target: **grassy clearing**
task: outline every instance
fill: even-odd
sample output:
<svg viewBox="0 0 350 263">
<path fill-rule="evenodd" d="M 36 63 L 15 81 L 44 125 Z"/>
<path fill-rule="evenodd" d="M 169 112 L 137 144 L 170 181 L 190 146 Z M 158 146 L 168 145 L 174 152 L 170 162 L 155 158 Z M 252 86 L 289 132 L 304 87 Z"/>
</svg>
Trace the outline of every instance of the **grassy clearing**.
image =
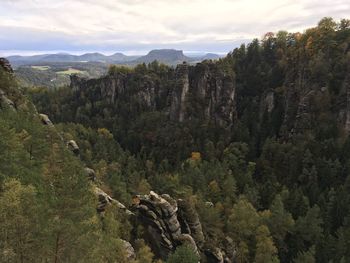
<svg viewBox="0 0 350 263">
<path fill-rule="evenodd" d="M 50 66 L 31 66 L 31 68 L 38 70 L 42 70 L 43 71 L 47 70 L 51 68 Z"/>
<path fill-rule="evenodd" d="M 67 75 L 76 74 L 87 74 L 87 72 L 86 71 L 82 71 L 77 69 L 71 68 L 68 69 L 64 71 L 59 71 L 55 73 L 60 74 Z"/>
</svg>

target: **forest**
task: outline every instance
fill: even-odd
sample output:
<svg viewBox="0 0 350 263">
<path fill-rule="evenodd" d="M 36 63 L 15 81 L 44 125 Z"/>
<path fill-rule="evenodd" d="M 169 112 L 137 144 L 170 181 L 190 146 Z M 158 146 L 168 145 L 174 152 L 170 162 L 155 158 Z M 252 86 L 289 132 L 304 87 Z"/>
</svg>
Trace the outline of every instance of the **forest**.
<svg viewBox="0 0 350 263">
<path fill-rule="evenodd" d="M 57 88 L 35 87 L 21 88 L 14 74 L 0 68 L 0 262 L 126 262 L 145 263 L 216 262 L 210 253 L 220 247 L 221 262 L 254 263 L 286 262 L 301 263 L 350 263 L 350 20 L 344 19 L 338 22 L 326 16 L 315 26 L 302 33 L 270 32 L 246 45 L 242 45 L 217 61 L 208 60 L 194 65 L 183 64 L 173 67 L 154 62 L 133 67 L 111 66 L 106 76 L 88 81 L 72 75 L 71 85 Z M 147 224 L 129 215 L 112 203 L 104 208 L 103 212 L 96 211 L 99 202 L 93 191 L 94 184 L 135 214 L 135 195 L 142 199 L 152 191 L 186 202 L 200 222 L 203 240 L 193 235 L 198 251 L 187 244 L 171 240 L 175 245 L 168 254 L 154 249 Z M 72 139 L 79 147 L 79 156 L 73 154 L 66 146 Z M 93 168 L 96 177 L 93 182 L 88 180 L 83 167 Z M 130 261 L 123 242 L 131 244 L 135 254 Z M 54 125 L 44 125 L 38 113 L 47 114 Z"/>
</svg>

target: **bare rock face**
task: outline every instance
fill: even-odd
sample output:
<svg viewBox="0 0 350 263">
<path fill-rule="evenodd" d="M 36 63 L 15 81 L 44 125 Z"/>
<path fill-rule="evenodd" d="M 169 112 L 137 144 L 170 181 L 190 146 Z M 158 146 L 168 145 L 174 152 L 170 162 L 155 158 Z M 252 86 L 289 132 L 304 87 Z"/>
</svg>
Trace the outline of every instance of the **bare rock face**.
<svg viewBox="0 0 350 263">
<path fill-rule="evenodd" d="M 137 212 L 139 221 L 146 229 L 146 234 L 145 239 L 150 246 L 157 257 L 165 260 L 171 252 L 175 251 L 176 247 L 185 244 L 189 245 L 195 253 L 199 253 L 197 245 L 193 237 L 189 234 L 182 231 L 180 223 L 178 219 L 178 209 L 177 202 L 168 195 L 159 195 L 151 191 L 149 195 L 139 195 L 135 197 L 134 208 Z"/>
<path fill-rule="evenodd" d="M 80 152 L 80 149 L 78 145 L 74 140 L 69 140 L 71 141 L 68 141 L 67 145 L 68 149 L 72 151 L 76 156 L 79 156 Z"/>
<path fill-rule="evenodd" d="M 275 96 L 274 91 L 267 91 L 263 96 L 262 100 L 261 101 L 260 112 L 261 116 L 266 110 L 268 112 L 266 113 L 271 113 L 273 110 L 275 105 L 274 104 L 274 98 Z"/>
<path fill-rule="evenodd" d="M 15 110 L 15 106 L 14 102 L 7 97 L 4 91 L 0 89 L 0 108 L 9 108 L 13 110 Z"/>
<path fill-rule="evenodd" d="M 5 71 L 9 73 L 13 73 L 13 70 L 8 60 L 4 58 L 0 58 L 0 67 L 2 67 Z"/>
<path fill-rule="evenodd" d="M 226 73 L 215 64 L 211 63 L 199 63 L 194 67 L 189 66 L 185 63 L 176 67 L 175 74 L 176 84 L 171 95 L 170 119 L 181 122 L 185 120 L 190 120 L 193 118 L 197 118 L 218 123 L 223 126 L 231 125 L 235 118 L 236 111 L 235 104 L 235 90 L 234 77 L 230 74 Z"/>
<path fill-rule="evenodd" d="M 118 209 L 125 211 L 125 213 L 129 215 L 133 215 L 133 213 L 129 210 L 121 203 L 118 201 L 114 199 L 97 186 L 94 186 L 94 192 L 98 198 L 99 203 L 98 204 L 97 211 L 100 213 L 104 212 L 107 205 L 112 204 L 112 203 L 116 205 Z"/>
<path fill-rule="evenodd" d="M 344 117 L 345 121 L 344 128 L 347 133 L 350 133 L 350 60 L 348 63 L 348 70 L 347 75 L 344 82 L 344 88 L 346 91 L 346 96 L 345 119 Z"/>
<path fill-rule="evenodd" d="M 135 250 L 134 249 L 131 244 L 127 241 L 123 240 L 121 240 L 122 244 L 123 245 L 126 256 L 126 259 L 132 261 L 130 260 L 135 260 L 136 258 Z"/>
<path fill-rule="evenodd" d="M 223 126 L 231 126 L 236 116 L 235 89 L 235 81 L 233 73 L 227 73 L 216 64 L 212 62 L 206 62 L 204 63 L 199 63 L 195 66 L 189 65 L 185 63 L 179 65 L 174 69 L 169 69 L 165 76 L 157 76 L 159 79 L 146 74 L 139 74 L 134 72 L 128 73 L 112 73 L 98 79 L 86 79 L 75 76 L 71 76 L 71 88 L 77 97 L 83 96 L 89 100 L 93 107 L 94 103 L 101 102 L 111 104 L 116 106 L 121 102 L 137 102 L 137 109 L 144 111 L 158 111 L 166 113 L 170 120 L 178 122 L 189 121 L 196 118 L 206 121 L 211 121 Z"/>
<path fill-rule="evenodd" d="M 49 119 L 48 115 L 44 114 L 39 114 L 39 116 L 41 120 L 41 122 L 45 125 L 54 127 L 52 126 L 54 126 L 50 119 Z"/>
<path fill-rule="evenodd" d="M 177 201 L 179 209 L 178 217 L 184 232 L 192 236 L 195 241 L 197 245 L 200 249 L 203 247 L 204 241 L 204 237 L 201 224 L 197 212 L 193 206 L 193 205 L 188 202 L 187 200 L 180 199 Z"/>
<path fill-rule="evenodd" d="M 173 89 L 171 97 L 170 115 L 170 119 L 172 120 L 176 120 L 180 122 L 184 120 L 186 109 L 186 105 L 185 103 L 188 95 L 189 89 L 189 69 L 188 65 L 185 63 L 177 66 L 175 75 L 176 81 L 175 87 Z"/>
<path fill-rule="evenodd" d="M 189 201 L 181 199 L 176 201 L 167 194 L 159 195 L 152 191 L 147 195 L 138 195 L 134 197 L 134 202 L 133 209 L 137 218 L 136 225 L 142 224 L 144 228 L 144 238 L 146 242 L 151 248 L 156 257 L 166 260 L 169 255 L 175 251 L 177 247 L 185 244 L 192 248 L 195 253 L 200 254 L 205 258 L 205 262 L 216 263 L 229 263 L 234 262 L 235 252 L 233 241 L 228 238 L 223 243 L 223 248 L 209 248 L 204 245 L 211 242 L 205 242 L 205 238 L 202 230 L 202 226 L 194 206 Z"/>
<path fill-rule="evenodd" d="M 86 175 L 89 180 L 94 181 L 96 180 L 96 174 L 94 170 L 90 168 L 86 167 L 84 169 Z"/>
<path fill-rule="evenodd" d="M 207 257 L 207 261 L 210 263 L 224 263 L 224 258 L 223 254 L 221 250 L 217 248 L 210 250 L 205 251 L 205 253 Z"/>
</svg>

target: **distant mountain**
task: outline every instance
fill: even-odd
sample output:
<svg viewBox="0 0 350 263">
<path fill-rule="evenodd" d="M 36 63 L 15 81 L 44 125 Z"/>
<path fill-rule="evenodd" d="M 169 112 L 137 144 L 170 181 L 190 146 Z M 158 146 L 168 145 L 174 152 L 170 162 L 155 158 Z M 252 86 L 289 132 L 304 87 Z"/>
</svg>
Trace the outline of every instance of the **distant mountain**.
<svg viewBox="0 0 350 263">
<path fill-rule="evenodd" d="M 148 53 L 148 54 L 137 59 L 136 62 L 141 63 L 150 63 L 156 60 L 159 62 L 167 64 L 178 64 L 184 62 L 182 61 L 186 61 L 188 62 L 193 60 L 193 59 L 184 55 L 182 50 L 168 49 L 156 49 L 158 50 L 153 50 Z"/>
<path fill-rule="evenodd" d="M 194 63 L 209 59 L 217 60 L 220 56 L 216 54 L 209 53 L 202 56 L 191 57 L 184 55 L 183 50 L 167 49 L 158 49 L 150 51 L 147 55 L 139 57 L 140 56 L 128 56 L 122 53 L 116 53 L 108 56 L 100 53 L 88 53 L 81 55 L 74 55 L 67 53 L 48 54 L 28 56 L 9 56 L 7 58 L 15 68 L 27 65 L 41 65 L 47 63 L 68 63 L 91 62 L 109 63 L 134 65 L 138 63 L 150 63 L 156 60 L 164 64 L 173 65 L 179 64 L 185 61 Z"/>
<path fill-rule="evenodd" d="M 207 54 L 199 58 L 202 60 L 215 60 L 220 58 L 221 56 L 217 54 L 211 53 L 207 53 Z"/>
<path fill-rule="evenodd" d="M 105 61 L 106 59 L 108 57 L 100 53 L 88 53 L 78 56 L 75 57 L 78 59 L 80 60 L 78 61 L 83 61 L 96 62 Z"/>
<path fill-rule="evenodd" d="M 139 56 L 128 56 L 122 53 L 116 53 L 110 56 L 109 55 L 109 59 L 112 61 L 123 62 L 128 62 L 136 60 Z"/>
<path fill-rule="evenodd" d="M 80 62 L 92 62 L 113 63 L 123 63 L 127 62 L 132 61 L 138 58 L 137 56 L 128 56 L 121 53 L 116 53 L 112 55 L 108 56 L 100 53 L 88 53 L 81 55 L 75 55 L 64 53 L 58 53 L 56 54 L 48 54 L 29 56 L 10 56 L 6 58 L 11 62 L 11 64 L 15 67 L 26 65 L 40 64 L 45 63 L 56 63 L 61 62 L 65 63 Z"/>
</svg>

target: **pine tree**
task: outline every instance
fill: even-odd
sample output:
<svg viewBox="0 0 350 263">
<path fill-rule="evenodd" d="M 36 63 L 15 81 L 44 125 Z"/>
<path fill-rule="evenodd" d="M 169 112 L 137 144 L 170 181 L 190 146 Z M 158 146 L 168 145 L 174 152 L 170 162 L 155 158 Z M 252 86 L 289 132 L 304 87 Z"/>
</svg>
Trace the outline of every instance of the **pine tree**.
<svg viewBox="0 0 350 263">
<path fill-rule="evenodd" d="M 6 179 L 2 186 L 3 192 L 0 192 L 0 257 L 6 262 L 38 262 L 42 255 L 41 246 L 41 237 L 40 233 L 41 229 L 40 220 L 41 213 L 40 204 L 36 190 L 33 186 L 25 186 L 15 179 Z"/>
<path fill-rule="evenodd" d="M 267 223 L 276 244 L 280 253 L 287 249 L 287 245 L 285 242 L 286 235 L 291 232 L 294 225 L 294 221 L 291 214 L 286 211 L 281 197 L 281 196 L 277 194 L 270 208 L 271 216 L 268 218 Z"/>
<path fill-rule="evenodd" d="M 298 253 L 297 257 L 292 261 L 295 263 L 315 263 L 315 248 L 313 245 L 308 251 L 304 252 Z"/>
<path fill-rule="evenodd" d="M 269 230 L 265 225 L 262 225 L 258 227 L 256 234 L 256 244 L 255 259 L 255 263 L 278 263 L 279 261 L 277 254 L 277 249 L 274 244 Z"/>
<path fill-rule="evenodd" d="M 174 253 L 175 254 L 170 255 L 167 260 L 166 262 L 169 263 L 198 263 L 199 259 L 199 256 L 189 247 L 185 245 L 178 247 Z"/>
<path fill-rule="evenodd" d="M 44 179 L 47 186 L 43 193 L 46 203 L 46 221 L 43 226 L 46 234 L 46 241 L 44 246 L 47 251 L 47 257 L 55 263 L 62 262 L 73 261 L 78 262 L 82 255 L 87 254 L 93 244 L 88 244 L 82 241 L 92 232 L 98 227 L 97 217 L 95 208 L 96 202 L 89 183 L 78 160 L 66 149 L 64 145 L 57 143 L 53 143 L 50 154 L 47 158 L 44 168 Z"/>
</svg>

